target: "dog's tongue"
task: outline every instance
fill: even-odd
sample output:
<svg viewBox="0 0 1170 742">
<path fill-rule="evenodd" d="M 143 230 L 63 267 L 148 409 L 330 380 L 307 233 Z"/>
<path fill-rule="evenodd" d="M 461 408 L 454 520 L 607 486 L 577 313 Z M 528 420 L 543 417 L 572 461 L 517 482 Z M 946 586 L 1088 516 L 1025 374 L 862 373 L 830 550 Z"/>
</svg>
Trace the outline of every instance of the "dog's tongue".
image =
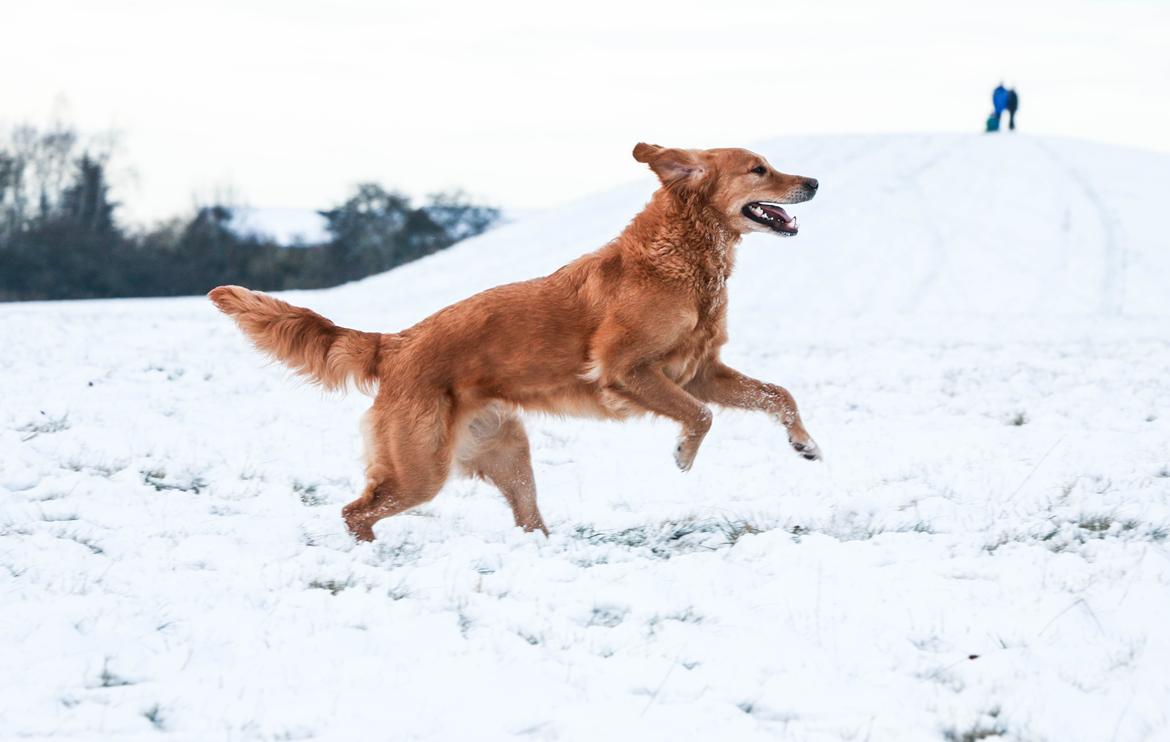
<svg viewBox="0 0 1170 742">
<path fill-rule="evenodd" d="M 764 211 L 771 217 L 785 223 L 791 222 L 791 218 L 783 208 L 773 205 L 760 203 L 759 206 Z"/>
</svg>

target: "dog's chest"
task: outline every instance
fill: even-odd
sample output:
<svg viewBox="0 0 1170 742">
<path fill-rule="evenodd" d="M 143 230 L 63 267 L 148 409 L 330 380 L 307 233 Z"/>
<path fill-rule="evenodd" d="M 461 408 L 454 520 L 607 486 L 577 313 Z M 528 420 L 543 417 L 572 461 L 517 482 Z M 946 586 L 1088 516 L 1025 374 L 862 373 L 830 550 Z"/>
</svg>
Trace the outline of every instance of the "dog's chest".
<svg viewBox="0 0 1170 742">
<path fill-rule="evenodd" d="M 701 326 L 704 318 L 720 317 L 725 310 L 727 300 L 727 282 L 734 265 L 734 245 L 721 229 L 716 234 L 708 250 L 704 252 L 706 260 L 702 261 L 695 285 L 698 301 L 698 307 Z"/>
<path fill-rule="evenodd" d="M 717 355 L 719 347 L 727 341 L 726 316 L 728 296 L 727 283 L 732 267 L 732 257 L 729 245 L 719 240 L 707 254 L 709 259 L 698 264 L 693 286 L 697 319 L 695 327 L 680 340 L 673 352 L 668 355 L 665 369 L 666 375 L 677 383 L 686 385 L 704 365 Z"/>
<path fill-rule="evenodd" d="M 664 371 L 667 376 L 680 385 L 684 385 L 696 376 L 700 369 L 716 356 L 720 347 L 725 343 L 727 338 L 723 312 L 702 316 L 694 329 L 680 340 L 677 346 L 665 359 Z"/>
</svg>

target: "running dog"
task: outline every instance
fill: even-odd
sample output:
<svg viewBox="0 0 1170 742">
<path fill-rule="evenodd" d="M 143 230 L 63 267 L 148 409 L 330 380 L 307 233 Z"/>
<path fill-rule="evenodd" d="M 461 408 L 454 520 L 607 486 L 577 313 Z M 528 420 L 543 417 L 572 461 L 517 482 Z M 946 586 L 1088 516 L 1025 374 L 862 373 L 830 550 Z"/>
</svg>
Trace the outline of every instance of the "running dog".
<svg viewBox="0 0 1170 742">
<path fill-rule="evenodd" d="M 708 404 L 765 411 L 785 427 L 792 447 L 807 460 L 819 460 L 820 450 L 803 426 L 793 396 L 782 387 L 752 379 L 719 361 L 726 340 L 727 282 L 741 236 L 752 231 L 785 236 L 797 235 L 798 226 L 782 205 L 807 201 L 817 193 L 818 180 L 777 172 L 762 156 L 742 148 L 688 150 L 638 143 L 632 156 L 650 167 L 662 183 L 646 206 L 614 241 L 545 277 L 496 287 L 449 306 L 402 332 L 385 334 L 342 328 L 310 310 L 237 286 L 219 286 L 208 295 L 220 310 L 230 315 L 257 348 L 324 387 L 335 390 L 353 384 L 375 397 L 363 421 L 366 449 L 366 485 L 361 495 L 341 510 L 349 530 L 358 540 L 373 540 L 375 522 L 431 500 L 453 473 L 480 477 L 496 486 L 508 501 L 518 527 L 548 532 L 537 505 L 528 441 L 519 411 L 622 419 L 650 412 L 676 421 L 682 429 L 673 456 L 680 470 L 689 470 L 713 419 Z"/>
</svg>

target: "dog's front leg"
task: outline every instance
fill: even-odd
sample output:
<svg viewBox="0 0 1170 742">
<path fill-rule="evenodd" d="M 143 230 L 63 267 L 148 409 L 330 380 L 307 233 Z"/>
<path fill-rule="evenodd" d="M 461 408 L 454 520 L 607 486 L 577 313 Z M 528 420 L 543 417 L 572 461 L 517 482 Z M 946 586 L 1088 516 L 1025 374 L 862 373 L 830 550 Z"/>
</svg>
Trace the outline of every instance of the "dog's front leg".
<svg viewBox="0 0 1170 742">
<path fill-rule="evenodd" d="M 792 447 L 808 460 L 818 460 L 822 457 L 819 447 L 804 428 L 794 398 L 786 389 L 777 385 L 759 381 L 716 361 L 705 368 L 685 387 L 686 391 L 703 401 L 723 406 L 767 412 L 785 426 Z"/>
<path fill-rule="evenodd" d="M 621 376 L 613 386 L 613 391 L 629 399 L 646 410 L 678 421 L 683 427 L 674 455 L 676 463 L 683 472 L 690 469 L 702 441 L 710 428 L 713 416 L 710 409 L 689 393 L 665 376 L 661 368 L 641 366 Z"/>
</svg>

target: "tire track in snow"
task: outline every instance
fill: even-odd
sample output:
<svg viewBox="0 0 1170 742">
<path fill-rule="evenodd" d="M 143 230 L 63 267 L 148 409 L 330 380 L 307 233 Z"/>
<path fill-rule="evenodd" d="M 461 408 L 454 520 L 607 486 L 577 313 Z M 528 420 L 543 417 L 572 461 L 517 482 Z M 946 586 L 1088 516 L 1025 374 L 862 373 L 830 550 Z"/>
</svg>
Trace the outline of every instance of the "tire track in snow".
<svg viewBox="0 0 1170 742">
<path fill-rule="evenodd" d="M 1113 215 L 1098 192 L 1084 173 L 1044 142 L 1036 140 L 1029 140 L 1053 162 L 1064 171 L 1069 178 L 1080 190 L 1092 206 L 1100 222 L 1104 239 L 1104 260 L 1101 284 L 1100 313 L 1106 316 L 1118 316 L 1123 313 L 1125 288 L 1124 284 L 1128 263 L 1128 258 L 1122 242 L 1118 236 L 1119 228 Z"/>
<path fill-rule="evenodd" d="M 904 313 L 911 313 L 919 307 L 927 291 L 935 286 L 947 262 L 947 252 L 943 235 L 937 221 L 927 203 L 926 192 L 922 187 L 920 176 L 939 165 L 943 161 L 953 156 L 964 146 L 964 140 L 956 140 L 948 146 L 941 146 L 929 152 L 927 158 L 912 168 L 900 174 L 899 179 L 915 196 L 920 210 L 921 222 L 929 234 L 930 247 L 924 272 L 914 283 L 909 293 L 899 304 L 899 310 Z"/>
<path fill-rule="evenodd" d="M 926 194 L 917 180 L 909 180 L 907 187 L 915 196 L 918 203 L 922 224 L 929 234 L 928 240 L 930 247 L 928 251 L 926 265 L 921 275 L 913 281 L 913 285 L 903 300 L 899 302 L 899 310 L 903 313 L 912 313 L 919 307 L 926 293 L 936 285 L 947 261 L 947 253 L 945 247 L 945 241 L 926 201 Z"/>
</svg>

